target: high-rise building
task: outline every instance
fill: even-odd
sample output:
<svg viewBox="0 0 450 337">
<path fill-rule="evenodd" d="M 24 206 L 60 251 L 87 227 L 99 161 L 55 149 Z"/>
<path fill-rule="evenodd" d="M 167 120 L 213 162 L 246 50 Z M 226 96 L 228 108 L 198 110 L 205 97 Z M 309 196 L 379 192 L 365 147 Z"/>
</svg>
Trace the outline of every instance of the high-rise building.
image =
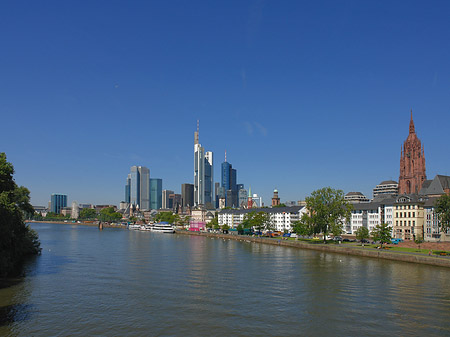
<svg viewBox="0 0 450 337">
<path fill-rule="evenodd" d="M 397 182 L 392 180 L 387 180 L 389 181 L 384 181 L 377 185 L 376 186 L 373 190 L 373 198 L 377 198 L 379 196 L 397 196 L 398 194 L 398 184 Z"/>
<path fill-rule="evenodd" d="M 150 209 L 150 171 L 148 168 L 141 166 L 131 166 L 131 172 L 129 176 L 130 196 L 130 203 L 135 206 L 139 206 L 140 210 L 146 210 Z M 127 183 L 128 185 L 128 178 Z"/>
<path fill-rule="evenodd" d="M 172 208 L 172 205 L 170 205 L 170 200 L 169 196 L 172 194 L 174 194 L 174 191 L 170 190 L 163 190 L 162 193 L 162 208 L 164 209 L 168 209 Z"/>
<path fill-rule="evenodd" d="M 225 161 L 222 163 L 221 168 L 221 186 L 224 187 L 226 191 L 231 190 L 236 191 L 238 190 L 237 183 L 237 173 L 236 169 L 233 169 L 231 163 L 227 162 L 226 153 L 225 151 Z"/>
<path fill-rule="evenodd" d="M 213 152 L 206 152 L 199 142 L 199 127 L 197 121 L 197 130 L 194 134 L 194 206 L 201 205 L 205 205 L 208 203 L 212 204 L 213 200 Z"/>
<path fill-rule="evenodd" d="M 67 195 L 59 194 L 52 194 L 51 197 L 51 212 L 58 214 L 60 214 L 61 210 L 62 209 L 66 207 L 67 207 Z"/>
<path fill-rule="evenodd" d="M 175 211 L 177 210 L 179 206 L 181 206 L 182 201 L 182 197 L 181 194 L 170 194 L 169 197 L 169 203 L 168 208 L 170 208 L 174 210 Z"/>
<path fill-rule="evenodd" d="M 194 185 L 192 184 L 184 183 L 186 184 L 182 184 L 181 188 L 182 202 L 182 207 L 193 207 L 194 203 Z"/>
<path fill-rule="evenodd" d="M 131 174 L 128 174 L 125 187 L 125 202 L 129 204 L 130 204 L 130 199 L 131 193 L 130 195 L 131 185 Z"/>
<path fill-rule="evenodd" d="M 412 111 L 411 109 L 411 118 L 409 128 L 409 134 L 403 145 L 401 152 L 399 184 L 399 194 L 407 194 L 418 193 L 422 186 L 423 182 L 427 179 L 426 174 L 424 150 L 420 141 L 415 132 L 415 128 L 413 120 Z"/>
<path fill-rule="evenodd" d="M 162 208 L 162 179 L 158 178 L 151 178 L 150 181 L 150 208 L 156 210 Z"/>
</svg>

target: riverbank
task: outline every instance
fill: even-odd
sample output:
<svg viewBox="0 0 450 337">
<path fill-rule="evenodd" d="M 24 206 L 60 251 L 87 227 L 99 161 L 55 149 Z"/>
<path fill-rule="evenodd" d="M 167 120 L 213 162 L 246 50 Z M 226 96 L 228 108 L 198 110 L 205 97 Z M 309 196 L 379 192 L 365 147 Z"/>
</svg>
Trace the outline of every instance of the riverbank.
<svg viewBox="0 0 450 337">
<path fill-rule="evenodd" d="M 27 224 L 38 223 L 48 223 L 52 224 L 71 225 L 78 225 L 87 226 L 98 227 L 99 225 L 98 221 L 96 222 L 86 222 L 58 221 L 37 221 L 30 220 L 26 221 Z M 120 224 L 116 224 L 102 223 L 104 229 L 105 228 L 120 228 L 125 229 L 128 227 L 127 226 Z"/>
<path fill-rule="evenodd" d="M 438 255 L 429 256 L 424 254 L 393 251 L 357 246 L 352 246 L 345 244 L 338 245 L 334 244 L 310 243 L 293 240 L 286 240 L 270 238 L 246 236 L 226 234 L 209 233 L 184 231 L 177 231 L 176 234 L 202 236 L 229 239 L 240 241 L 260 243 L 305 249 L 334 253 L 390 260 L 430 265 L 450 268 L 450 258 L 445 256 L 436 256 Z"/>
</svg>

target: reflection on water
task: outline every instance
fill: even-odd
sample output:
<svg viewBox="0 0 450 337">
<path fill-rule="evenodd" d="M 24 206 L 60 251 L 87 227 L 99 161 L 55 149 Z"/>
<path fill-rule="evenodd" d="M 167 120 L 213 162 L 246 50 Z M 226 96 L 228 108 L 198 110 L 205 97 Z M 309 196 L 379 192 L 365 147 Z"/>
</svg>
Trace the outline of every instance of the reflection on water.
<svg viewBox="0 0 450 337">
<path fill-rule="evenodd" d="M 42 336 L 55 335 L 215 335 L 219 336 L 240 335 L 305 335 L 309 336 L 338 335 L 449 335 L 450 289 L 448 282 L 450 274 L 448 269 L 318 252 L 261 244 L 195 236 L 172 235 L 112 229 L 99 230 L 91 227 L 63 225 L 33 224 L 41 237 L 43 252 L 32 265 L 23 282 L 0 290 L 0 335 Z"/>
</svg>

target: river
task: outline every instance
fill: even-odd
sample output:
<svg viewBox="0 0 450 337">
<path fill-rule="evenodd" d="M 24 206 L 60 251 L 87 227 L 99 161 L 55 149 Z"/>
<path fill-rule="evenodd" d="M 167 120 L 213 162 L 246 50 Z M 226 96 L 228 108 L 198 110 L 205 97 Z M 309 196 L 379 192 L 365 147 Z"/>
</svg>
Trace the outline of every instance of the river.
<svg viewBox="0 0 450 337">
<path fill-rule="evenodd" d="M 378 336 L 382 335 L 413 336 L 450 336 L 450 270 L 446 268 L 350 256 L 262 244 L 195 236 L 162 234 L 109 228 L 102 231 L 89 226 L 34 223 L 32 227 L 39 232 L 43 254 L 27 264 L 25 277 L 16 284 L 0 290 L 0 336 L 91 336 L 96 335 L 119 336 L 296 336 Z"/>
</svg>

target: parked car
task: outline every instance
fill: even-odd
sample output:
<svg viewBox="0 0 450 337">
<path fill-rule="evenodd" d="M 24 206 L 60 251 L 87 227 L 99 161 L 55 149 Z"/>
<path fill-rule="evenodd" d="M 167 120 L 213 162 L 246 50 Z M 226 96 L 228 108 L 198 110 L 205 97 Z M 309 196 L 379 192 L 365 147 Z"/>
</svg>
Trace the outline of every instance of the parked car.
<svg viewBox="0 0 450 337">
<path fill-rule="evenodd" d="M 350 242 L 351 240 L 347 238 L 345 238 L 344 237 L 343 242 Z"/>
<path fill-rule="evenodd" d="M 370 241 L 366 239 L 362 239 L 361 242 L 362 243 L 370 243 Z"/>
<path fill-rule="evenodd" d="M 340 236 L 336 236 L 332 239 L 335 241 L 343 241 L 343 238 Z"/>
</svg>

